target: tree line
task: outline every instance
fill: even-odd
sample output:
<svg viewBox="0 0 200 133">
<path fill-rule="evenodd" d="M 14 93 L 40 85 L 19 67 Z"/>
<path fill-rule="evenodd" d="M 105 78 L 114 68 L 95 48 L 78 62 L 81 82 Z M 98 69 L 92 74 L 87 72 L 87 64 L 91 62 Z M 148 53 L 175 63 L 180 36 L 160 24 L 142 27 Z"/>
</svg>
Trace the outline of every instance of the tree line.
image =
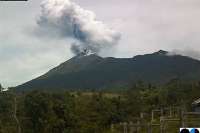
<svg viewBox="0 0 200 133">
<path fill-rule="evenodd" d="M 139 116 L 141 112 L 148 114 L 150 114 L 152 109 L 174 106 L 184 106 L 188 110 L 192 110 L 191 103 L 200 96 L 200 82 L 195 82 L 185 83 L 175 80 L 167 84 L 161 86 L 157 86 L 150 84 L 146 84 L 142 82 L 135 84 L 130 88 L 126 90 L 116 91 L 101 91 L 95 92 L 73 91 L 52 92 L 44 91 L 35 91 L 22 93 L 18 93 L 13 90 L 0 93 L 0 133 L 15 133 L 19 132 L 24 133 L 110 133 L 111 124 L 118 124 L 123 122 L 132 121 L 134 118 Z M 16 121 L 15 114 L 17 118 Z"/>
</svg>

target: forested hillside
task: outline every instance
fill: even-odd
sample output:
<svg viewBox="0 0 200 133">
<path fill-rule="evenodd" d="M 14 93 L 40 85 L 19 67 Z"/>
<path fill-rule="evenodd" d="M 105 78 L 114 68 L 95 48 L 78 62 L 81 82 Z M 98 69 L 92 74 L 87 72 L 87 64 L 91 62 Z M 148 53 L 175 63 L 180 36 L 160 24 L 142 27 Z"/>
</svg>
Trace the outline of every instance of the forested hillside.
<svg viewBox="0 0 200 133">
<path fill-rule="evenodd" d="M 113 129 L 112 125 L 120 125 L 120 123 L 132 121 L 142 113 L 146 113 L 145 121 L 150 121 L 151 117 L 151 111 L 154 109 L 159 109 L 176 106 L 191 111 L 191 103 L 195 100 L 200 97 L 200 82 L 187 83 L 183 83 L 178 80 L 173 80 L 167 84 L 160 86 L 155 86 L 151 84 L 145 84 L 141 82 L 135 84 L 126 91 L 121 92 L 103 91 L 96 92 L 76 91 L 48 92 L 46 91 L 34 91 L 26 93 L 15 93 L 15 90 L 11 90 L 6 92 L 1 92 L 0 97 L 0 132 L 3 133 L 109 133 L 113 132 L 117 133 L 121 130 Z M 171 131 L 177 132 L 180 124 L 178 126 L 171 128 Z M 141 129 L 140 133 L 143 133 Z"/>
</svg>

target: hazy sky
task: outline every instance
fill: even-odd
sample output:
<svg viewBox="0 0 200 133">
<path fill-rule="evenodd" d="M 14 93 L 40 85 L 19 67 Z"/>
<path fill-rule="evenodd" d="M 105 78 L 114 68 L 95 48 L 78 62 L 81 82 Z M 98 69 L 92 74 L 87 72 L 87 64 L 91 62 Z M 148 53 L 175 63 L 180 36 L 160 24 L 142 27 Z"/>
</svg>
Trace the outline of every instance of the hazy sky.
<svg viewBox="0 0 200 133">
<path fill-rule="evenodd" d="M 96 15 L 97 19 L 103 22 L 108 26 L 121 33 L 121 39 L 118 45 L 109 50 L 99 53 L 103 56 L 127 57 L 131 57 L 138 54 L 142 54 L 152 52 L 161 49 L 172 51 L 176 51 L 183 54 L 192 56 L 200 59 L 200 36 L 199 38 L 200 30 L 200 0 L 73 0 L 78 4 L 85 9 L 93 11 Z M 40 13 L 40 6 L 41 0 L 31 0 L 28 2 L 0 2 L 0 78 L 0 82 L 5 86 L 14 86 L 27 81 L 40 75 L 46 72 L 57 65 L 73 56 L 68 45 L 68 40 L 55 38 L 51 37 L 51 38 L 35 36 L 32 33 L 37 26 L 36 21 Z"/>
</svg>

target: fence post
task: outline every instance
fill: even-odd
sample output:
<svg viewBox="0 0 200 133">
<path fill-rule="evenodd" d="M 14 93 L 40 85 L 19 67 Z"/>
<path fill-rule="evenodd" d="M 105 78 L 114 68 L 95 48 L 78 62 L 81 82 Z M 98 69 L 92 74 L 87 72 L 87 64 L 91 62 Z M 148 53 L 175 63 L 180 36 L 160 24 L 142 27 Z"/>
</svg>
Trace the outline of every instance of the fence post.
<svg viewBox="0 0 200 133">
<path fill-rule="evenodd" d="M 185 127 L 184 118 L 184 112 L 182 108 L 180 111 L 180 118 L 181 126 L 184 127 Z"/>
<path fill-rule="evenodd" d="M 164 123 L 164 120 L 162 115 L 160 118 L 160 133 L 164 133 L 163 129 L 164 125 L 163 127 Z"/>
<path fill-rule="evenodd" d="M 154 111 L 152 109 L 151 116 L 151 122 L 155 121 L 154 120 Z"/>
<path fill-rule="evenodd" d="M 123 124 L 124 129 L 124 133 L 127 133 L 127 123 L 125 121 Z"/>
<path fill-rule="evenodd" d="M 170 106 L 169 110 L 170 108 L 170 119 L 172 116 L 172 107 Z"/>
<path fill-rule="evenodd" d="M 139 129 L 140 125 L 140 121 L 138 119 L 137 124 L 136 132 L 139 133 L 140 127 Z"/>
<path fill-rule="evenodd" d="M 148 124 L 148 129 L 147 133 L 152 133 L 152 126 L 151 122 L 149 123 Z"/>
<path fill-rule="evenodd" d="M 113 133 L 114 129 L 114 125 L 112 123 L 111 125 L 111 133 Z"/>
<path fill-rule="evenodd" d="M 132 120 L 129 125 L 129 130 L 130 128 L 129 132 L 132 133 L 134 132 L 134 128 Z"/>
</svg>

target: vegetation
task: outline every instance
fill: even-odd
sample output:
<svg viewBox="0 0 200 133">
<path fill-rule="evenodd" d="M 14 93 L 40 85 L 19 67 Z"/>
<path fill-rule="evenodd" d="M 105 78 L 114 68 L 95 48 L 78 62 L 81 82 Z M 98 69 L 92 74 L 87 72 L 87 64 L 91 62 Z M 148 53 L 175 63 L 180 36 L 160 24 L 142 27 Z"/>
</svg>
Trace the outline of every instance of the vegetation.
<svg viewBox="0 0 200 133">
<path fill-rule="evenodd" d="M 134 121 L 135 117 L 138 117 L 142 111 L 147 114 L 146 121 L 150 120 L 151 110 L 172 106 L 184 106 L 187 110 L 191 110 L 191 103 L 200 96 L 200 82 L 188 83 L 181 83 L 177 80 L 174 80 L 164 86 L 156 86 L 140 82 L 136 84 L 131 88 L 126 91 L 120 92 L 90 92 L 92 93 L 77 91 L 79 92 L 50 92 L 34 91 L 26 93 L 15 93 L 14 90 L 0 93 L 0 133 L 19 133 L 17 132 L 26 133 L 111 133 L 111 124 L 120 125 L 121 122 L 125 122 Z"/>
<path fill-rule="evenodd" d="M 0 85 L 0 91 L 3 91 L 3 88 L 1 84 Z"/>
</svg>

